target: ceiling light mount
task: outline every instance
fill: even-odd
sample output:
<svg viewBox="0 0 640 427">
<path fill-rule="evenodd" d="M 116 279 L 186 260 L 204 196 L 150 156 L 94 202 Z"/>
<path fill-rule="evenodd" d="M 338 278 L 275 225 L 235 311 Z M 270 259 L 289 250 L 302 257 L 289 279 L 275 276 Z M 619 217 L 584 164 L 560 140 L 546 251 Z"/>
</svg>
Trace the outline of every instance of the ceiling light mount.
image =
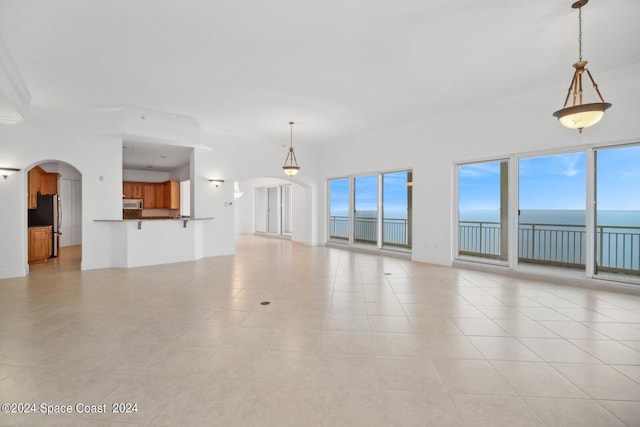
<svg viewBox="0 0 640 427">
<path fill-rule="evenodd" d="M 285 160 L 284 166 L 282 167 L 284 171 L 287 175 L 292 176 L 297 174 L 300 168 L 298 165 L 293 146 L 292 145 L 292 131 L 294 122 L 289 122 L 290 126 L 290 144 L 289 151 Z"/>
<path fill-rule="evenodd" d="M 588 3 L 588 0 L 578 0 L 572 4 L 572 8 L 577 9 L 578 9 L 584 6 Z"/>
<path fill-rule="evenodd" d="M 209 179 L 209 182 L 214 184 L 217 189 L 224 181 L 223 179 L 222 179 Z"/>
<path fill-rule="evenodd" d="M 572 4 L 572 9 L 578 9 L 579 13 L 579 29 L 578 33 L 579 57 L 579 61 L 572 65 L 575 69 L 564 103 L 563 108 L 553 113 L 553 116 L 559 119 L 560 123 L 567 128 L 576 129 L 581 133 L 583 128 L 591 126 L 597 123 L 603 116 L 605 111 L 613 105 L 605 102 L 596 83 L 593 78 L 591 72 L 586 68 L 587 62 L 582 59 L 582 7 L 588 3 L 588 0 L 578 0 Z M 582 80 L 585 73 L 588 77 L 600 101 L 601 102 L 584 103 L 583 83 Z M 568 105 L 571 97 L 572 104 Z"/>
</svg>

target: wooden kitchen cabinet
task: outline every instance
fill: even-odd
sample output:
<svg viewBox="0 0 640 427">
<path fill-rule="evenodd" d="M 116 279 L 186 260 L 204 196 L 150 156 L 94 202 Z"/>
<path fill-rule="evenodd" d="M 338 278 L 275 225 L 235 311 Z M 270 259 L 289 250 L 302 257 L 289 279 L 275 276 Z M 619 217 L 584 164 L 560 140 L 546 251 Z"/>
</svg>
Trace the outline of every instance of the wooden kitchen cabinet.
<svg viewBox="0 0 640 427">
<path fill-rule="evenodd" d="M 48 173 L 38 166 L 36 166 L 28 172 L 28 209 L 33 209 L 37 208 L 37 194 L 48 195 L 58 194 L 58 180 L 60 175 L 57 173 Z"/>
<path fill-rule="evenodd" d="M 159 183 L 155 185 L 155 207 L 158 208 L 166 208 L 165 191 L 165 187 L 164 183 Z"/>
<path fill-rule="evenodd" d="M 41 176 L 45 173 L 40 167 L 36 166 L 28 172 L 28 209 L 33 209 L 37 208 L 37 196 L 40 191 L 41 183 Z"/>
<path fill-rule="evenodd" d="M 137 182 L 129 182 L 125 181 L 123 184 L 123 198 L 128 199 L 143 199 L 143 183 Z"/>
<path fill-rule="evenodd" d="M 56 173 L 45 173 L 40 177 L 41 182 L 40 189 L 40 193 L 43 195 L 52 195 L 58 193 L 58 182 L 60 174 Z"/>
<path fill-rule="evenodd" d="M 176 180 L 171 180 L 160 183 L 140 182 L 123 181 L 123 198 L 128 199 L 142 199 L 144 209 L 180 209 L 180 183 Z"/>
<path fill-rule="evenodd" d="M 48 259 L 52 254 L 52 226 L 41 226 L 39 227 L 29 227 L 29 236 L 28 259 L 29 262 L 39 261 Z"/>
<path fill-rule="evenodd" d="M 157 208 L 155 198 L 156 190 L 155 192 L 156 183 L 143 183 L 142 186 L 143 193 L 142 191 L 143 207 L 145 209 L 152 209 Z"/>
<path fill-rule="evenodd" d="M 163 183 L 164 189 L 164 196 L 165 208 L 172 209 L 180 209 L 180 186 L 178 181 L 174 180 L 170 180 Z"/>
</svg>

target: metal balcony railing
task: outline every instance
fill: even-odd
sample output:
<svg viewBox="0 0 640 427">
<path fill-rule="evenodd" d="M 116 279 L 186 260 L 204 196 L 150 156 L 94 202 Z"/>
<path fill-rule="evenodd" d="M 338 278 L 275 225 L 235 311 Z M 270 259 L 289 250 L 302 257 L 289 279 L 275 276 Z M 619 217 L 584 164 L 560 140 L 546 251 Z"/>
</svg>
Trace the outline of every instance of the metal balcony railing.
<svg viewBox="0 0 640 427">
<path fill-rule="evenodd" d="M 480 256 L 490 258 L 499 258 L 501 251 L 501 242 L 500 223 L 496 222 L 482 222 L 460 221 L 459 226 L 459 253 L 463 255 Z"/>
<path fill-rule="evenodd" d="M 410 247 L 408 219 L 392 218 L 385 218 L 383 221 L 383 244 L 388 245 L 404 247 Z M 354 220 L 354 242 L 377 244 L 377 219 L 368 217 L 358 217 L 356 216 Z M 345 216 L 330 216 L 329 235 L 330 239 L 349 240 L 349 218 Z"/>
<path fill-rule="evenodd" d="M 596 239 L 597 243 L 596 258 L 598 271 L 632 274 L 640 275 L 640 227 L 618 226 L 603 226 L 596 226 Z"/>
<path fill-rule="evenodd" d="M 520 262 L 554 265 L 566 267 L 584 268 L 586 259 L 586 232 L 585 225 L 520 223 L 518 231 L 518 258 Z M 596 230 L 596 261 L 597 271 L 640 275 L 640 227 L 630 226 L 615 226 L 597 225 Z M 490 258 L 499 258 L 501 253 L 501 232 L 500 223 L 480 221 L 459 221 L 459 254 Z"/>
<path fill-rule="evenodd" d="M 330 226 L 329 235 L 331 239 L 348 240 L 349 238 L 349 218 L 346 216 L 330 216 Z"/>
</svg>

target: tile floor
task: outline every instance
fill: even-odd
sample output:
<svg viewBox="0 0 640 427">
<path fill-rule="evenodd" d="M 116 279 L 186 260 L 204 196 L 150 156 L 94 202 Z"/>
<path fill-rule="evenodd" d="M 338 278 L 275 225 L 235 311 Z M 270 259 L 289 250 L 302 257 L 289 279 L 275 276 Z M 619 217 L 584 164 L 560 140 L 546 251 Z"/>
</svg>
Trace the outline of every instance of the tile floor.
<svg viewBox="0 0 640 427">
<path fill-rule="evenodd" d="M 606 290 L 586 289 L 437 266 L 323 247 L 307 247 L 276 239 L 242 236 L 237 241 L 237 255 L 162 266 L 80 272 L 64 268 L 34 267 L 29 278 L 0 280 L 0 402 L 74 406 L 72 414 L 0 414 L 0 426 L 156 425 L 161 426 L 429 426 L 640 426 L 640 297 Z M 106 405 L 107 414 L 76 413 L 75 404 Z M 137 403 L 137 413 L 112 414 L 112 403 Z"/>
</svg>

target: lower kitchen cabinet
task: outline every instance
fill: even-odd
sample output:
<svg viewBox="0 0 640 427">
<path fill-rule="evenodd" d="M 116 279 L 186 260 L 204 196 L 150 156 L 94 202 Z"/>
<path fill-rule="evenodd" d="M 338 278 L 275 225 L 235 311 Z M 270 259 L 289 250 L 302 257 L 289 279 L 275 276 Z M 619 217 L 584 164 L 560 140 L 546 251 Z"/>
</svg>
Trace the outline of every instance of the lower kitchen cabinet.
<svg viewBox="0 0 640 427">
<path fill-rule="evenodd" d="M 29 227 L 29 237 L 28 260 L 29 262 L 45 260 L 52 256 L 52 226 L 41 226 L 39 227 Z"/>
</svg>

